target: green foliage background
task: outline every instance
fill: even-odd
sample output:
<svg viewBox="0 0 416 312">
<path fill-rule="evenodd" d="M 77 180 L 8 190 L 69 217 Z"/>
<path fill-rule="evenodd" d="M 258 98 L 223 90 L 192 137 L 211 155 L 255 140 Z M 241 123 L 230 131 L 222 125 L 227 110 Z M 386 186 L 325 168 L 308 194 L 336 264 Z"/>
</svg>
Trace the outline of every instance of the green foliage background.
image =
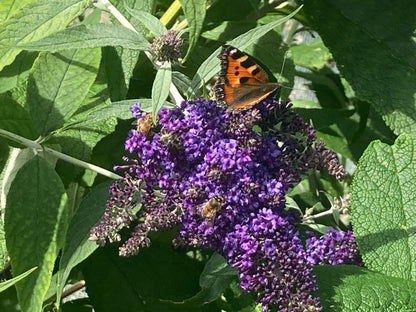
<svg viewBox="0 0 416 312">
<path fill-rule="evenodd" d="M 127 28 L 105 10 L 102 0 L 95 5 L 87 0 L 2 0 L 0 4 L 0 163 L 1 177 L 0 262 L 0 311 L 49 311 L 55 307 L 65 311 L 178 311 L 257 311 L 255 296 L 242 293 L 237 286 L 236 272 L 216 254 L 176 250 L 171 247 L 172 232 L 154 233 L 152 247 L 129 259 L 117 257 L 117 246 L 98 247 L 88 240 L 89 231 L 102 215 L 112 179 L 85 168 L 81 160 L 111 171 L 113 165 L 121 163 L 125 136 L 131 125 L 129 106 L 140 100 L 147 111 L 157 112 L 162 106 L 175 106 L 174 98 L 168 97 L 171 81 L 186 100 L 209 94 L 207 87 L 219 70 L 218 53 L 222 44 L 231 44 L 250 54 L 263 65 L 274 79 L 286 85 L 279 96 L 286 99 L 299 76 L 307 82 L 292 92 L 294 109 L 316 127 L 318 138 L 338 153 L 349 174 L 343 183 L 336 182 L 324 174 L 313 173 L 291 192 L 288 203 L 302 213 L 312 206 L 315 214 L 331 209 L 333 198 L 351 194 L 351 218 L 353 228 L 366 268 L 351 266 L 321 266 L 315 270 L 324 311 L 416 311 L 416 216 L 416 162 L 416 95 L 416 2 L 409 0 L 394 1 L 322 0 L 294 1 L 226 0 L 143 0 L 116 0 L 111 2 L 131 24 L 137 32 Z M 181 64 L 165 63 L 158 69 L 146 56 L 153 38 L 173 27 L 179 30 L 185 40 L 184 57 Z M 80 298 L 58 305 L 64 285 L 85 279 L 89 298 Z M 345 229 L 340 217 L 336 213 L 303 226 L 324 233 L 328 226 L 338 226 Z M 51 149 L 72 157 L 72 162 L 55 153 Z M 314 90 L 306 97 L 302 97 L 302 89 Z M 32 149 L 38 142 L 45 150 Z"/>
</svg>

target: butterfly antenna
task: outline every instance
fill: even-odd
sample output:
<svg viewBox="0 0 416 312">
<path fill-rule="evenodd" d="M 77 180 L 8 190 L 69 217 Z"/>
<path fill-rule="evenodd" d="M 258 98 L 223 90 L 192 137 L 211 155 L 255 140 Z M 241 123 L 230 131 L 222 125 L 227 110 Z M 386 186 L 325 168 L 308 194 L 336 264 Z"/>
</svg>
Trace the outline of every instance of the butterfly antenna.
<svg viewBox="0 0 416 312">
<path fill-rule="evenodd" d="M 282 78 L 283 77 L 283 73 L 286 61 L 287 55 L 288 55 L 288 51 L 287 50 L 284 54 L 281 70 L 280 75 L 279 73 L 279 78 Z M 291 89 L 292 91 L 293 87 L 288 87 L 284 85 L 281 87 L 285 89 Z"/>
<path fill-rule="evenodd" d="M 282 76 L 284 68 L 288 52 L 287 50 L 284 55 L 282 64 L 281 71 L 279 75 L 279 77 L 280 79 L 283 75 Z"/>
<path fill-rule="evenodd" d="M 287 50 L 284 54 L 282 65 L 281 71 L 279 75 L 279 77 L 282 77 L 288 53 L 290 52 L 288 51 Z M 294 86 L 292 87 L 282 86 L 282 88 L 286 89 L 290 89 L 294 91 L 305 91 L 305 89 L 299 88 L 294 88 Z M 314 90 L 308 89 L 308 92 L 312 92 L 312 93 L 316 94 L 316 91 Z"/>
</svg>

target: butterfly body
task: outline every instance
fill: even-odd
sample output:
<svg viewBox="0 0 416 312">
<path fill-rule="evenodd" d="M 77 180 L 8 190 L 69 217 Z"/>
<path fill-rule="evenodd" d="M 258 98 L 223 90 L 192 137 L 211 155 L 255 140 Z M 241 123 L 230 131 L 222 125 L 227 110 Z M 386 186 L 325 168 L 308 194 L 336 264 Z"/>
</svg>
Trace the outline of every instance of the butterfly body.
<svg viewBox="0 0 416 312">
<path fill-rule="evenodd" d="M 269 78 L 266 72 L 246 54 L 234 47 L 228 45 L 224 45 L 219 56 L 221 68 L 218 79 L 214 87 L 214 92 L 217 102 L 229 110 L 237 110 L 249 108 L 266 98 L 276 90 L 282 87 L 282 84 L 274 82 L 269 82 Z"/>
</svg>

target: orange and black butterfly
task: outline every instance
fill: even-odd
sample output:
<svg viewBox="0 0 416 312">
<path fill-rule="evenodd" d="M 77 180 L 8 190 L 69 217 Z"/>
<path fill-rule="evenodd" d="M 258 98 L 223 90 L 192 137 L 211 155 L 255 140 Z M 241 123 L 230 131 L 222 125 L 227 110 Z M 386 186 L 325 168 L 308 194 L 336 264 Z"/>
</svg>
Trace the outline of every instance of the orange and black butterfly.
<svg viewBox="0 0 416 312">
<path fill-rule="evenodd" d="M 215 98 L 220 105 L 225 107 L 229 110 L 247 109 L 266 98 L 275 91 L 284 85 L 276 82 L 269 82 L 269 78 L 266 72 L 246 54 L 232 46 L 224 45 L 218 57 L 221 62 L 221 68 L 218 79 L 214 87 L 214 92 Z"/>
</svg>

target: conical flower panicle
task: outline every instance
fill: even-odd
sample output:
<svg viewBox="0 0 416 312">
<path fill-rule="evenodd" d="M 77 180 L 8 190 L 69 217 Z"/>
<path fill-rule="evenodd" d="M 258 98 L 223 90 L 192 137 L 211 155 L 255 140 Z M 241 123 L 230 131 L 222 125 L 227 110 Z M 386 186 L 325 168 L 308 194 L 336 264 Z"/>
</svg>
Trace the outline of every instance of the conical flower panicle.
<svg viewBox="0 0 416 312">
<path fill-rule="evenodd" d="M 300 181 L 302 175 L 311 169 L 329 168 L 331 174 L 341 177 L 339 164 L 333 154 L 326 152 L 322 145 L 315 145 L 315 130 L 290 109 L 290 104 L 285 101 L 267 100 L 248 110 L 237 112 L 228 112 L 217 106 L 216 102 L 199 99 L 193 103 L 183 102 L 180 108 L 168 109 L 163 108 L 158 114 L 159 132 L 149 135 L 135 129 L 130 131 L 124 147 L 132 154 L 132 159 L 125 159 L 128 165 L 117 167 L 127 169 L 122 184 L 115 182 L 111 192 L 112 196 L 100 224 L 91 230 L 91 238 L 99 242 L 119 240 L 117 234 L 123 226 L 130 227 L 134 218 L 129 213 L 134 205 L 134 192 L 140 192 L 141 208 L 137 214 L 136 226 L 130 237 L 120 248 L 120 255 L 133 255 L 150 244 L 147 233 L 180 225 L 180 229 L 174 240 L 175 246 L 189 248 L 211 248 L 225 257 L 230 265 L 238 269 L 241 287 L 245 290 L 257 292 L 265 311 L 272 308 L 281 311 L 320 311 L 319 300 L 311 296 L 317 288 L 304 250 L 295 228 L 285 210 L 285 196 L 290 188 Z M 147 117 L 138 104 L 132 108 L 133 117 L 140 119 Z M 325 166 L 324 161 L 328 161 L 332 164 Z"/>
</svg>

